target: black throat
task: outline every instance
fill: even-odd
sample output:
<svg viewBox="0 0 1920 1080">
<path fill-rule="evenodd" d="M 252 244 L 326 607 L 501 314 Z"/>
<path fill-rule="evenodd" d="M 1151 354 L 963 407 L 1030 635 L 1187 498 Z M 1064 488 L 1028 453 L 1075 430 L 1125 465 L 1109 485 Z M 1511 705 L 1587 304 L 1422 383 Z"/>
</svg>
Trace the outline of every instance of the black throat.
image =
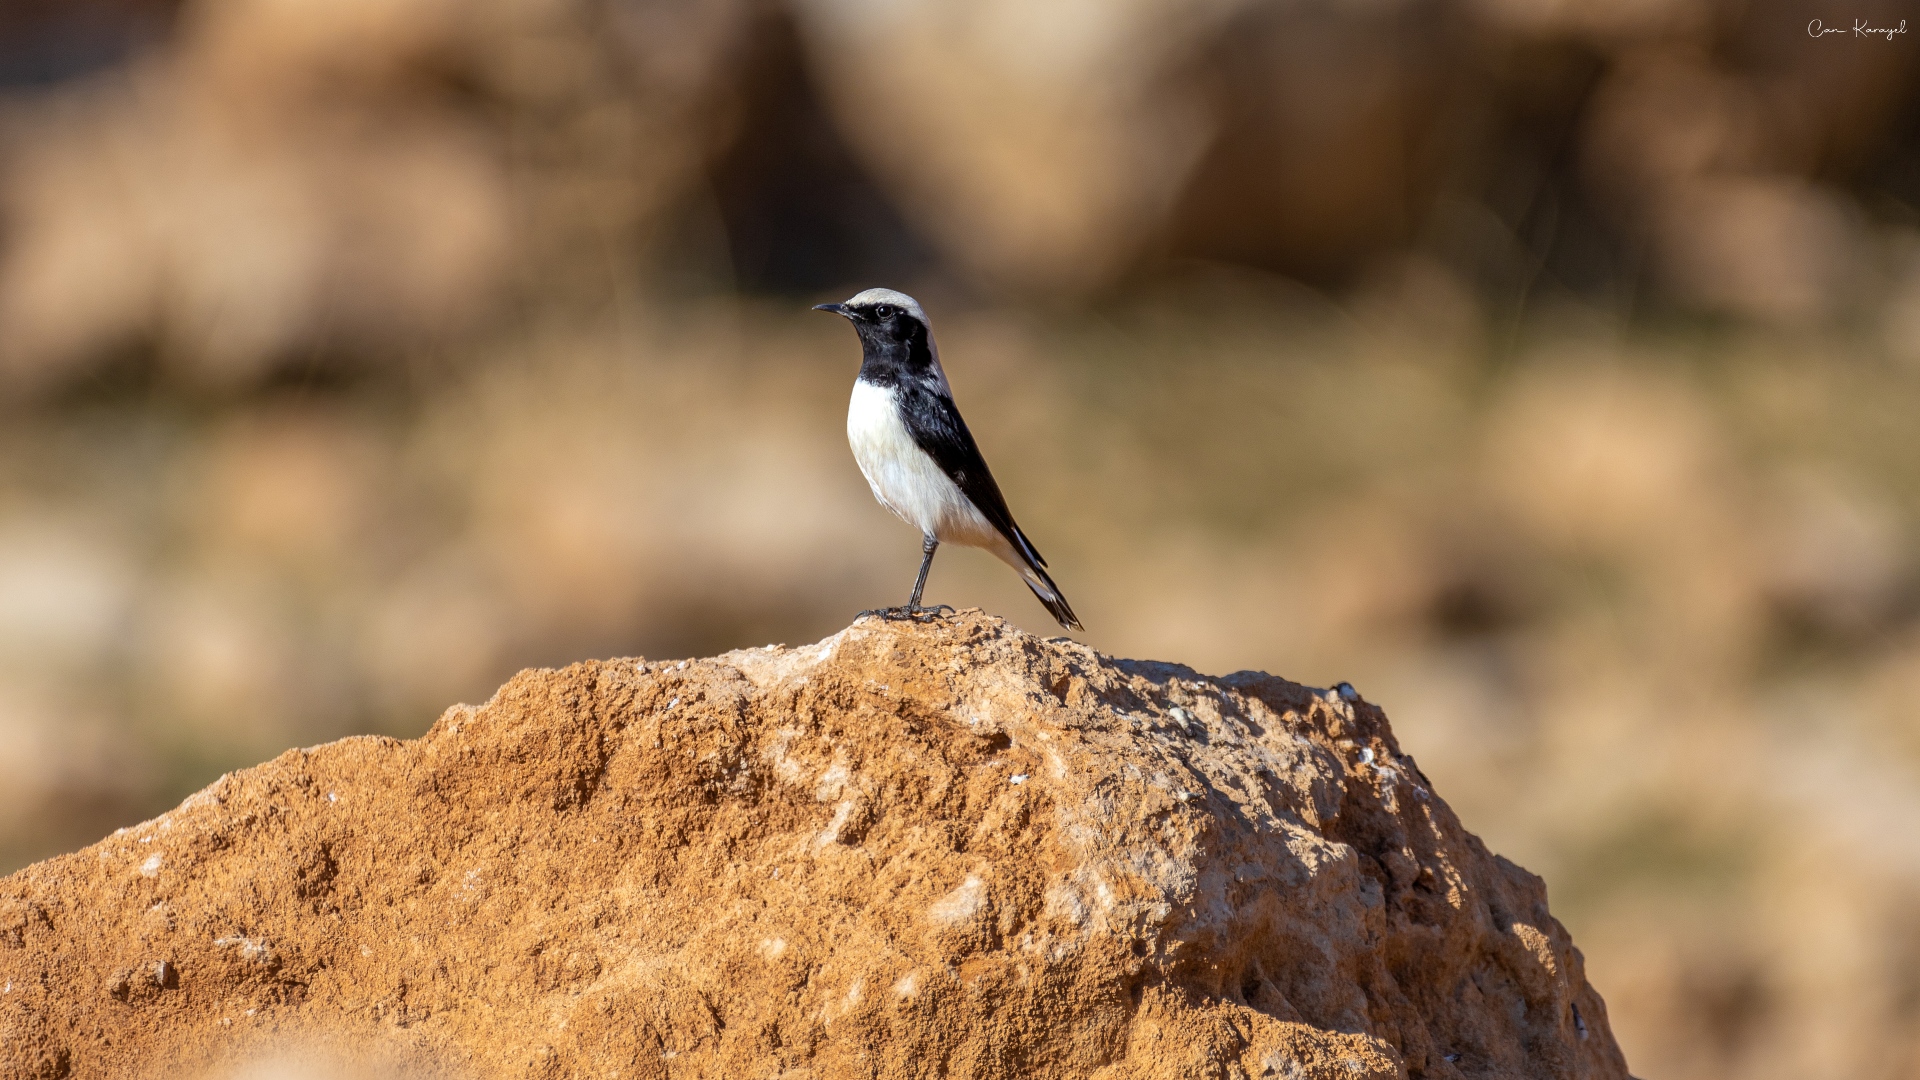
<svg viewBox="0 0 1920 1080">
<path fill-rule="evenodd" d="M 863 346 L 863 359 L 858 379 L 876 386 L 893 387 L 905 382 L 929 384 L 935 381 L 934 356 L 927 327 L 917 319 L 902 313 L 879 323 L 856 322 L 856 326 Z"/>
</svg>

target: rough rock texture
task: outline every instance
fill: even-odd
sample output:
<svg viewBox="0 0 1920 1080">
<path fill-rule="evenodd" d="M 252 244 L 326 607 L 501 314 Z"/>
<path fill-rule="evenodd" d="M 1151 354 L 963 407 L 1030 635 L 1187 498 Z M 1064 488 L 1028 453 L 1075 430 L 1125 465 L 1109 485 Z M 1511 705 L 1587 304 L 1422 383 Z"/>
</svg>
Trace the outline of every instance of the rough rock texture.
<svg viewBox="0 0 1920 1080">
<path fill-rule="evenodd" d="M 520 673 L 485 706 L 451 708 L 421 740 L 346 739 L 222 778 L 171 813 L 0 881 L 0 1076 L 188 1076 L 277 1055 L 462 1077 L 1412 1077 L 1626 1077 L 1603 1007 L 1536 877 L 1486 851 L 1440 800 L 1371 704 L 1252 672 L 1212 679 L 1174 665 L 1113 660 L 1066 639 L 1041 640 L 971 611 L 925 627 L 866 620 L 820 644 L 675 663 L 617 660 Z"/>
</svg>

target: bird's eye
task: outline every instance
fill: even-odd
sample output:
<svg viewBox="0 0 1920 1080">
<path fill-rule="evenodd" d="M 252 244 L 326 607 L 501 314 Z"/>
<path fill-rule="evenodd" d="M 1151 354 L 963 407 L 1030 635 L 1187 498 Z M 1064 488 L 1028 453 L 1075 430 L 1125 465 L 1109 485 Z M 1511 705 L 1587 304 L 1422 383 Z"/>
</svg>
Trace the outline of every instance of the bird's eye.
<svg viewBox="0 0 1920 1080">
<path fill-rule="evenodd" d="M 872 310 L 873 316 L 877 319 L 885 319 L 889 318 L 894 314 L 896 309 L 890 305 L 882 304 L 875 306 Z"/>
</svg>

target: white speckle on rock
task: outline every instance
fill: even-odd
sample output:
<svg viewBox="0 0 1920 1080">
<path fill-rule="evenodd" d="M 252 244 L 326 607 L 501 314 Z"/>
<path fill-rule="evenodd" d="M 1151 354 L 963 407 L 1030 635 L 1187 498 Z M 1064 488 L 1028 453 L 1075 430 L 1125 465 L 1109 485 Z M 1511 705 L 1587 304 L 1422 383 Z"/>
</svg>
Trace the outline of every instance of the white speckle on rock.
<svg viewBox="0 0 1920 1080">
<path fill-rule="evenodd" d="M 837 758 L 821 776 L 816 788 L 815 797 L 817 801 L 826 802 L 840 797 L 852 776 L 844 761 Z"/>
<path fill-rule="evenodd" d="M 236 935 L 215 940 L 214 944 L 218 947 L 238 947 L 241 957 L 246 960 L 256 962 L 266 962 L 272 959 L 274 952 L 268 943 L 260 939 Z M 362 945 L 362 955 L 371 956 L 371 950 Z"/>
<path fill-rule="evenodd" d="M 746 677 L 757 688 L 764 690 L 780 685 L 799 685 L 806 681 L 806 673 L 832 657 L 834 646 L 840 641 L 840 635 L 814 644 L 786 650 L 778 645 L 744 649 L 726 654 L 723 658 L 733 669 Z"/>
<path fill-rule="evenodd" d="M 1360 696 L 1357 690 L 1349 683 L 1344 681 L 1337 684 L 1335 689 L 1342 699 L 1348 702 L 1353 702 L 1359 700 Z"/>
<path fill-rule="evenodd" d="M 1028 774 L 1015 774 L 1009 778 L 1009 783 L 1016 785 L 1022 784 L 1029 778 Z"/>
<path fill-rule="evenodd" d="M 898 998 L 909 998 L 914 994 L 917 988 L 917 974 L 911 972 L 904 976 L 895 984 L 893 991 Z"/>
<path fill-rule="evenodd" d="M 670 700 L 666 707 L 666 710 L 670 710 L 676 707 L 680 702 L 680 698 L 676 696 Z"/>
<path fill-rule="evenodd" d="M 789 944 L 782 938 L 775 937 L 762 940 L 758 946 L 758 951 L 762 957 L 768 960 L 776 960 L 786 952 Z"/>
<path fill-rule="evenodd" d="M 1277 1051 L 1268 1055 L 1263 1061 L 1262 1075 L 1280 1080 L 1306 1080 L 1307 1075 L 1299 1062 L 1287 1058 Z"/>
<path fill-rule="evenodd" d="M 815 848 L 822 848 L 840 842 L 842 832 L 858 807 L 855 799 L 845 799 L 837 807 L 834 816 L 814 841 Z"/>
<path fill-rule="evenodd" d="M 987 895 L 985 883 L 978 875 L 969 874 L 960 885 L 929 907 L 928 919 L 938 925 L 948 925 L 969 921 L 983 908 Z"/>
<path fill-rule="evenodd" d="M 773 739 L 763 755 L 771 763 L 774 773 L 783 781 L 790 784 L 798 784 L 805 778 L 806 769 L 791 757 L 788 752 L 794 740 L 802 736 L 804 732 L 792 727 L 784 727 L 776 731 Z"/>
<path fill-rule="evenodd" d="M 1048 888 L 1044 896 L 1044 911 L 1048 916 L 1061 919 L 1077 927 L 1083 927 L 1087 924 L 1090 913 L 1082 898 L 1070 883 L 1062 881 Z"/>
<path fill-rule="evenodd" d="M 156 875 L 163 864 L 163 857 L 159 853 L 155 853 L 146 859 L 140 866 L 140 872 L 143 876 L 152 877 Z"/>
<path fill-rule="evenodd" d="M 327 794 L 327 799 L 329 803 L 338 803 L 338 797 L 335 792 L 329 791 Z"/>
</svg>

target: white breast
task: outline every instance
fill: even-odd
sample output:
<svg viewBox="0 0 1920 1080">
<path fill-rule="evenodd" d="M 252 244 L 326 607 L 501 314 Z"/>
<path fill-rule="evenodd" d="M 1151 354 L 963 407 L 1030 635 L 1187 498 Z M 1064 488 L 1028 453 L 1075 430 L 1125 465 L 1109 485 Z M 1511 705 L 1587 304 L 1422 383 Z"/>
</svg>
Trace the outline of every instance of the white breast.
<svg viewBox="0 0 1920 1080">
<path fill-rule="evenodd" d="M 855 457 L 877 500 L 900 518 L 942 541 L 992 549 L 1008 545 L 932 459 L 915 444 L 900 418 L 893 389 L 856 380 L 848 414 L 848 438 Z"/>
</svg>

